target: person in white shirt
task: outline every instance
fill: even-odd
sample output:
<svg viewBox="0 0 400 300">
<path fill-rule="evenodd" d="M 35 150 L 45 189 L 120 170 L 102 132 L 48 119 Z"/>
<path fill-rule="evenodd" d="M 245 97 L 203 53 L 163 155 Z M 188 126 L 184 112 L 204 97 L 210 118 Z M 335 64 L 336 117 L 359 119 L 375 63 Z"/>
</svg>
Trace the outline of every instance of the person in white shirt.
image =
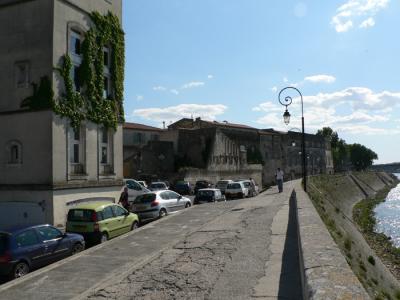
<svg viewBox="0 0 400 300">
<path fill-rule="evenodd" d="M 283 190 L 283 182 L 284 172 L 279 168 L 277 168 L 276 175 L 275 175 L 278 187 L 279 192 L 280 194 Z"/>
</svg>

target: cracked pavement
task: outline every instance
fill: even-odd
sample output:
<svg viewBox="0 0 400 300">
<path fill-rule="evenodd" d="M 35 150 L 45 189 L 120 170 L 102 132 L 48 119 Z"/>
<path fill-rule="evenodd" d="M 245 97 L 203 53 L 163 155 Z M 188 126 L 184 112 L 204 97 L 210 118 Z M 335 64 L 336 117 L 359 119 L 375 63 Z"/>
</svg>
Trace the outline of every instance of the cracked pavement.
<svg viewBox="0 0 400 300">
<path fill-rule="evenodd" d="M 23 278 L 0 287 L 0 299 L 108 299 L 247 299 L 251 298 L 264 299 L 277 298 L 281 273 L 280 267 L 282 258 L 279 254 L 281 243 L 272 243 L 274 227 L 279 228 L 280 238 L 285 238 L 288 215 L 286 209 L 290 192 L 289 186 L 284 193 L 277 194 L 274 188 L 254 198 L 224 202 L 199 205 L 163 219 L 146 225 L 138 230 L 83 252 L 78 255 L 35 272 Z M 272 256 L 274 268 L 268 269 Z M 281 221 L 276 223 L 277 215 Z"/>
</svg>

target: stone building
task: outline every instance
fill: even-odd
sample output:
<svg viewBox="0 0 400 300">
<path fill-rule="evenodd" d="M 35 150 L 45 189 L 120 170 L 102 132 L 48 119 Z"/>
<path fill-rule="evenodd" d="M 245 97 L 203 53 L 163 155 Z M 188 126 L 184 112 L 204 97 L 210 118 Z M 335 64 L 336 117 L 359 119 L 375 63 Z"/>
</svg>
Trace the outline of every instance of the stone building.
<svg viewBox="0 0 400 300">
<path fill-rule="evenodd" d="M 176 143 L 176 160 L 177 169 L 181 170 L 180 176 L 189 181 L 193 182 L 197 180 L 204 179 L 209 180 L 214 183 L 221 179 L 253 178 L 260 186 L 262 182 L 261 179 L 262 169 L 261 160 L 254 159 L 251 154 L 258 151 L 258 129 L 244 125 L 225 122 L 208 121 L 198 118 L 195 120 L 184 118 L 168 126 L 168 131 L 164 134 L 174 138 L 174 143 Z"/>
<path fill-rule="evenodd" d="M 0 228 L 8 225 L 30 223 L 49 223 L 64 227 L 67 210 L 76 203 L 100 199 L 114 201 L 119 195 L 122 183 L 122 127 L 118 122 L 113 129 L 100 122 L 92 122 L 84 119 L 76 126 L 72 126 L 71 119 L 55 113 L 52 105 L 52 97 L 58 103 L 69 93 L 78 97 L 88 88 L 80 85 L 79 70 L 83 60 L 82 47 L 87 31 L 94 26 L 91 13 L 95 11 L 103 15 L 110 12 L 121 20 L 122 10 L 122 0 L 34 0 L 1 0 L 0 5 L 0 36 L 2 40 L 0 51 L 0 91 Z M 110 61 L 114 50 L 111 45 L 105 44 L 103 50 L 103 70 L 102 79 L 104 101 L 112 101 L 116 96 Z M 55 67 L 62 68 L 66 63 L 66 54 L 72 60 L 69 75 L 73 85 L 68 89 L 66 77 L 62 77 Z M 79 106 L 75 111 L 81 112 Z"/>
<path fill-rule="evenodd" d="M 172 141 L 161 141 L 160 137 L 166 131 L 159 128 L 136 123 L 125 123 L 123 127 L 123 146 L 124 168 L 124 177 L 128 178 L 132 178 L 149 181 L 159 178 L 168 178 L 174 171 L 174 150 Z"/>
</svg>

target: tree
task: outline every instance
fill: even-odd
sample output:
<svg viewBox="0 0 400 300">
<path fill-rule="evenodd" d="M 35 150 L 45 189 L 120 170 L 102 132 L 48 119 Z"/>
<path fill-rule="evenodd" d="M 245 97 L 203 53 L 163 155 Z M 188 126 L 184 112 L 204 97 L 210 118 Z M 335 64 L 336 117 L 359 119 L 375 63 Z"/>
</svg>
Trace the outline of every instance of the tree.
<svg viewBox="0 0 400 300">
<path fill-rule="evenodd" d="M 348 147 L 350 155 L 350 160 L 352 165 L 354 169 L 358 171 L 367 169 L 368 167 L 372 165 L 373 161 L 373 160 L 378 159 L 378 155 L 375 152 L 368 148 L 360 144 L 355 143 L 355 144 L 348 145 Z"/>
<path fill-rule="evenodd" d="M 333 148 L 336 148 L 339 140 L 337 132 L 333 131 L 330 127 L 323 127 L 322 129 L 318 130 L 316 135 L 327 137 L 331 144 L 332 149 Z"/>
</svg>

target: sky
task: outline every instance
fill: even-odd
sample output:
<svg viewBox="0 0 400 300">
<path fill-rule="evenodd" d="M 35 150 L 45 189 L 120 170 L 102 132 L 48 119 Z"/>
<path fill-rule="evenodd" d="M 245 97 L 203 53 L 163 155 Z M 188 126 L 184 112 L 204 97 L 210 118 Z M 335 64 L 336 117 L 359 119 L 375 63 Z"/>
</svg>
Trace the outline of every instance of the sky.
<svg viewBox="0 0 400 300">
<path fill-rule="evenodd" d="M 348 143 L 360 143 L 375 151 L 380 158 L 374 163 L 386 163 L 400 161 L 400 40 L 399 36 L 400 20 L 400 0 L 311 0 L 307 1 L 277 0 L 123 0 L 123 21 L 126 43 L 126 57 L 124 102 L 126 121 L 161 127 L 184 117 L 190 117 L 244 124 L 258 128 L 272 128 L 285 131 L 301 127 L 301 98 L 294 89 L 282 91 L 282 100 L 288 95 L 294 100 L 288 107 L 292 120 L 286 127 L 282 117 L 285 108 L 278 100 L 279 91 L 288 86 L 296 87 L 302 94 L 306 132 L 313 133 L 325 126 L 329 126 Z"/>
</svg>

